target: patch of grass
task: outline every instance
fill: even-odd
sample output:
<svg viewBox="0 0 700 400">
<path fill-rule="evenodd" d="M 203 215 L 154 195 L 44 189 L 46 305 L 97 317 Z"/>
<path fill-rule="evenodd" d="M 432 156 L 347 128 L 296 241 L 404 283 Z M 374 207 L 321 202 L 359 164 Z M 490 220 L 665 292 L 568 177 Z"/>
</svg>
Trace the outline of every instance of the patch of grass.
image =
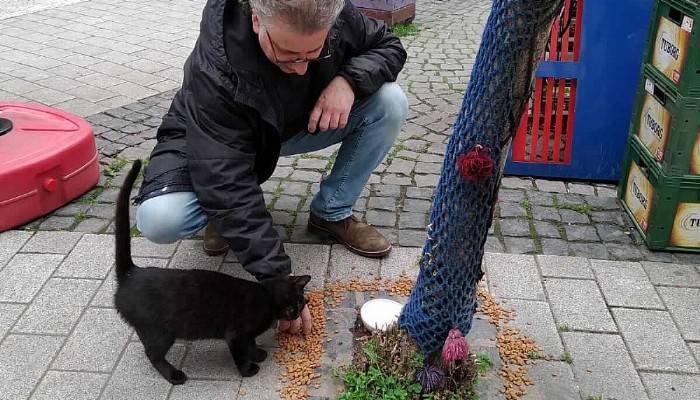
<svg viewBox="0 0 700 400">
<path fill-rule="evenodd" d="M 603 395 L 590 395 L 586 397 L 586 400 L 604 400 Z"/>
<path fill-rule="evenodd" d="M 401 24 L 395 24 L 391 29 L 395 36 L 399 37 L 403 37 L 415 35 L 419 33 L 423 29 L 420 25 L 413 23 L 403 23 Z"/>
<path fill-rule="evenodd" d="M 79 212 L 75 214 L 74 215 L 74 225 L 78 225 L 81 222 L 87 218 L 87 214 L 83 212 Z"/>
<path fill-rule="evenodd" d="M 524 198 L 520 203 L 521 207 L 523 207 L 527 213 L 528 219 L 532 219 L 532 203 L 528 200 L 530 199 Z"/>
<path fill-rule="evenodd" d="M 478 352 L 476 355 L 476 360 L 477 370 L 480 375 L 483 375 L 489 372 L 493 367 L 493 362 L 490 356 L 487 352 Z"/>
<path fill-rule="evenodd" d="M 141 233 L 136 226 L 132 226 L 130 232 L 132 237 L 140 237 L 141 235 Z"/>
<path fill-rule="evenodd" d="M 377 332 L 368 337 L 360 338 L 356 344 L 353 365 L 335 372 L 345 383 L 345 389 L 338 399 L 343 400 L 376 400 L 380 399 L 401 400 L 477 400 L 474 389 L 477 378 L 477 366 L 471 357 L 467 362 L 455 364 L 450 370 L 445 370 L 446 374 L 442 388 L 430 393 L 422 393 L 422 386 L 415 381 L 416 372 L 426 364 L 440 365 L 440 354 L 433 355 L 428 360 L 406 332 L 394 326 L 385 332 Z"/>
<path fill-rule="evenodd" d="M 407 148 L 400 142 L 396 144 L 395 144 L 393 148 L 391 150 L 386 159 L 386 165 L 390 165 L 393 160 L 399 152 L 403 150 L 407 150 Z"/>
<path fill-rule="evenodd" d="M 569 364 L 571 364 L 573 363 L 573 359 L 572 355 L 568 352 L 564 352 L 561 357 L 560 359 L 565 362 Z"/>
<path fill-rule="evenodd" d="M 566 203 L 562 204 L 556 204 L 555 208 L 562 209 L 566 209 L 570 210 L 575 211 L 582 214 L 589 214 L 592 210 L 592 206 L 591 206 L 587 204 L 573 204 Z"/>
<path fill-rule="evenodd" d="M 79 199 L 79 203 L 87 205 L 93 205 L 95 204 L 97 199 L 102 193 L 105 189 L 105 187 L 98 186 L 87 194 L 82 197 Z"/>
<path fill-rule="evenodd" d="M 561 332 L 570 332 L 571 330 L 571 329 L 568 325 L 564 324 L 560 324 L 558 327 L 558 331 Z"/>
<path fill-rule="evenodd" d="M 528 353 L 528 358 L 532 360 L 538 360 L 547 359 L 546 355 L 540 352 L 532 351 Z"/>
<path fill-rule="evenodd" d="M 121 170 L 125 166 L 129 163 L 128 159 L 120 157 L 116 157 L 109 165 L 105 167 L 103 171 L 103 175 L 110 177 L 115 177 Z"/>
<path fill-rule="evenodd" d="M 551 223 L 555 225 L 555 226 L 559 232 L 560 235 L 563 240 L 568 240 L 567 234 L 563 224 L 561 221 L 551 221 Z"/>
<path fill-rule="evenodd" d="M 543 247 L 542 242 L 537 233 L 535 228 L 532 207 L 532 203 L 526 198 L 520 202 L 521 207 L 525 209 L 527 217 L 529 228 L 530 237 L 533 239 L 536 254 L 543 254 Z"/>
</svg>

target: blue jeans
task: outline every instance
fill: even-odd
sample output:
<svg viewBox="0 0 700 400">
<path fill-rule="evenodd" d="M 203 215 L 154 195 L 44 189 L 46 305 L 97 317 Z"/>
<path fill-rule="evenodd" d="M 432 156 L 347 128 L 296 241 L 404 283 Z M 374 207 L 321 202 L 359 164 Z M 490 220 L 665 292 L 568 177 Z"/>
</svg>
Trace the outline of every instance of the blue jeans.
<svg viewBox="0 0 700 400">
<path fill-rule="evenodd" d="M 374 169 L 381 163 L 391 148 L 399 133 L 407 115 L 408 107 L 406 96 L 397 83 L 385 83 L 375 94 L 354 104 L 350 114 L 347 126 L 343 129 L 330 130 L 313 134 L 303 131 L 282 144 L 281 155 L 286 156 L 316 151 L 342 142 L 334 165 L 330 173 L 320 184 L 320 190 L 314 197 L 310 205 L 311 212 L 327 221 L 338 221 L 351 216 L 353 206 Z M 194 234 L 207 225 L 207 215 L 201 208 L 194 192 L 174 192 L 147 199 L 138 206 L 136 216 L 137 227 L 145 237 L 156 243 L 171 243 Z"/>
</svg>

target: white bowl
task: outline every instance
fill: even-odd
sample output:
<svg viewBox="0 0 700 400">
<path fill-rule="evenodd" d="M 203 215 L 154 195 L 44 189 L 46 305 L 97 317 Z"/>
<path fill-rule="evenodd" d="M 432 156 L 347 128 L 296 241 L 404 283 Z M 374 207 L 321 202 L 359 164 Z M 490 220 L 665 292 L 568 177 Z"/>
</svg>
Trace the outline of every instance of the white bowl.
<svg viewBox="0 0 700 400">
<path fill-rule="evenodd" d="M 400 303 L 389 299 L 373 299 L 365 303 L 360 310 L 360 315 L 365 327 L 371 331 L 379 330 L 383 331 L 392 324 L 397 322 L 403 307 Z"/>
</svg>

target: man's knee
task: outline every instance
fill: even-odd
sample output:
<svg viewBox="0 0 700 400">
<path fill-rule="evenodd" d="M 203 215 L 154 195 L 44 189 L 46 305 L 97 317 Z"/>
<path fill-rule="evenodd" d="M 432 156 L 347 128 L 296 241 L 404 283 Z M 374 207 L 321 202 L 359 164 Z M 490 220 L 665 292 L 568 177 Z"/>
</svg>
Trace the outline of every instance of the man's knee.
<svg viewBox="0 0 700 400">
<path fill-rule="evenodd" d="M 143 236 L 155 243 L 162 244 L 172 243 L 187 236 L 188 226 L 190 223 L 188 205 L 193 195 L 186 192 L 176 192 L 150 198 L 146 200 L 138 206 L 136 216 L 137 227 Z"/>
<path fill-rule="evenodd" d="M 390 123 L 400 129 L 404 124 L 408 114 L 408 102 L 405 94 L 400 85 L 394 82 L 390 82 L 382 85 L 376 94 L 377 107 L 383 110 L 384 118 Z"/>
</svg>

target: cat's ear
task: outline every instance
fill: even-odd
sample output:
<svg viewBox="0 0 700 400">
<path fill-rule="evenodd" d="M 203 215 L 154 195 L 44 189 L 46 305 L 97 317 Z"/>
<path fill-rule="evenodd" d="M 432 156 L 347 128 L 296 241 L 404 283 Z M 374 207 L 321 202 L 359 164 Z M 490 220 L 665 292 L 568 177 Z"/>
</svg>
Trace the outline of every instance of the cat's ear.
<svg viewBox="0 0 700 400">
<path fill-rule="evenodd" d="M 291 278 L 294 283 L 298 288 L 302 289 L 310 282 L 311 278 L 311 276 L 307 275 L 302 275 L 300 276 L 295 276 L 291 277 Z"/>
</svg>

